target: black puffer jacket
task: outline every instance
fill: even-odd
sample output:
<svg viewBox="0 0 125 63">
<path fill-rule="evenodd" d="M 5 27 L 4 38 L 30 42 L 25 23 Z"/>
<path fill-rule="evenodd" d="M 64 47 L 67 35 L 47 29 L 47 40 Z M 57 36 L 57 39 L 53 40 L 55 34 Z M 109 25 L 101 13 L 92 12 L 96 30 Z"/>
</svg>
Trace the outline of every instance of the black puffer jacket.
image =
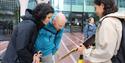
<svg viewBox="0 0 125 63">
<path fill-rule="evenodd" d="M 2 63 L 17 63 L 16 61 L 18 58 L 21 62 L 19 63 L 32 63 L 32 59 L 33 51 L 34 48 L 33 47 L 37 34 L 38 28 L 37 30 L 37 25 L 35 24 L 36 22 L 32 15 L 30 10 L 27 10 L 25 16 L 21 18 L 23 18 L 23 21 L 16 26 L 15 27 L 12 34 L 11 40 L 9 44 L 5 55 L 3 59 Z M 45 25 L 41 25 L 41 27 L 43 26 Z"/>
</svg>

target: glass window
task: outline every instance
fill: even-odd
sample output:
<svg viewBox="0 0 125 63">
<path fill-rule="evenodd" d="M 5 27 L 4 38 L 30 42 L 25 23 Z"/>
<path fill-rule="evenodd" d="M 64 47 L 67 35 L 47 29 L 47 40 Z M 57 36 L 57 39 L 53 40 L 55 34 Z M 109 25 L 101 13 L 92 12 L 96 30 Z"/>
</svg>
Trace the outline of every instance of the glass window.
<svg viewBox="0 0 125 63">
<path fill-rule="evenodd" d="M 124 5 L 125 1 L 125 0 L 118 0 L 118 3 L 119 7 L 124 7 L 125 9 L 125 3 Z"/>
<path fill-rule="evenodd" d="M 119 11 L 124 11 L 125 9 L 125 5 L 124 4 L 125 0 L 115 0 L 117 5 L 119 9 Z"/>
<path fill-rule="evenodd" d="M 18 0 L 0 0 L 0 41 L 3 40 L 9 40 L 10 38 L 11 33 L 12 35 L 13 26 L 19 22 L 19 16 L 20 18 L 19 13 L 20 9 Z"/>
<path fill-rule="evenodd" d="M 86 0 L 86 5 L 91 6 L 95 5 L 94 4 L 94 2 L 93 4 L 94 0 Z"/>
<path fill-rule="evenodd" d="M 37 3 L 36 0 L 29 0 L 28 5 L 28 9 L 34 9 Z"/>
<path fill-rule="evenodd" d="M 71 5 L 69 4 L 76 5 L 83 5 L 83 0 L 64 0 L 64 4 L 66 4 Z"/>
</svg>

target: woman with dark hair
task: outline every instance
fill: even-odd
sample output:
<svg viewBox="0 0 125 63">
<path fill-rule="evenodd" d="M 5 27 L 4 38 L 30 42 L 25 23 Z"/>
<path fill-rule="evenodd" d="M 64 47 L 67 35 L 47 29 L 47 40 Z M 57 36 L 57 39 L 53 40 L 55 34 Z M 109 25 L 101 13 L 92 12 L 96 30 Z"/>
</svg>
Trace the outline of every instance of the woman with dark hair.
<svg viewBox="0 0 125 63">
<path fill-rule="evenodd" d="M 95 5 L 96 15 L 100 17 L 100 18 L 106 15 L 117 12 L 118 11 L 118 7 L 115 5 L 115 1 L 113 0 L 94 0 Z"/>
<path fill-rule="evenodd" d="M 34 42 L 35 42 L 38 31 L 38 30 L 48 23 L 54 12 L 54 9 L 48 4 L 42 3 L 44 4 L 41 4 L 37 5 L 35 9 L 33 11 L 28 9 L 27 9 L 24 17 L 22 17 L 23 21 L 16 26 L 15 27 L 13 31 L 13 33 L 9 44 L 5 55 L 3 59 L 2 63 L 17 63 L 19 62 L 20 63 L 32 63 L 33 51 L 34 53 L 33 49 L 34 51 Z M 17 62 L 17 59 L 19 61 Z"/>
<path fill-rule="evenodd" d="M 91 49 L 85 49 L 87 48 L 83 45 L 81 45 L 78 49 L 79 52 L 86 56 L 87 60 L 88 60 L 92 63 L 112 63 L 112 60 L 111 60 L 113 56 L 117 54 L 118 49 L 119 51 L 120 42 L 121 44 L 122 30 L 122 26 L 121 21 L 117 18 L 125 19 L 125 12 L 121 13 L 123 12 L 118 12 L 117 13 L 118 9 L 115 4 L 115 1 L 113 0 L 94 0 L 96 13 L 98 17 L 99 16 L 100 17 L 99 24 L 97 28 L 96 33 L 95 43 L 96 43 L 93 49 L 91 46 Z"/>
<path fill-rule="evenodd" d="M 41 25 L 45 25 L 49 22 L 51 17 L 54 12 L 54 9 L 51 7 L 49 6 L 51 5 L 43 3 L 39 5 L 33 10 L 32 14 L 36 21 L 35 23 L 38 25 L 38 29 L 41 28 Z M 46 18 L 48 19 L 45 19 Z M 41 21 L 42 21 L 42 22 L 41 23 Z"/>
</svg>

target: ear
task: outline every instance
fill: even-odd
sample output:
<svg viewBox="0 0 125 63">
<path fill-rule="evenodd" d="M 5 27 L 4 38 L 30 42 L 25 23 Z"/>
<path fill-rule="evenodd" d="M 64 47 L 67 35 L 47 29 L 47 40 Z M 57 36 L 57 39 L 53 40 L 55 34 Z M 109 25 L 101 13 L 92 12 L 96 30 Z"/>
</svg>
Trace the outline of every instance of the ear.
<svg viewBox="0 0 125 63">
<path fill-rule="evenodd" d="M 104 9 L 104 4 L 102 2 L 100 6 Z"/>
<path fill-rule="evenodd" d="M 54 26 L 56 23 L 56 21 L 53 21 Z"/>
</svg>

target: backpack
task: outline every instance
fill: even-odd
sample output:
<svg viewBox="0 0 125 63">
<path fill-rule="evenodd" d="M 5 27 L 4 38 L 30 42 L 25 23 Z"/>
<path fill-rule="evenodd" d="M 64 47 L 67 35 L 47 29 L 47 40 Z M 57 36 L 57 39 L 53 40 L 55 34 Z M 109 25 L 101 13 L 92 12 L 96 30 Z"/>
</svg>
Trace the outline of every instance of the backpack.
<svg viewBox="0 0 125 63">
<path fill-rule="evenodd" d="M 122 35 L 120 47 L 117 53 L 117 55 L 114 55 L 111 60 L 112 60 L 112 63 L 125 63 L 125 20 L 123 19 L 117 18 L 121 21 L 122 25 Z"/>
<path fill-rule="evenodd" d="M 111 59 L 112 63 L 125 63 L 125 19 L 123 19 L 116 17 L 112 16 L 108 16 L 104 18 L 103 18 L 102 22 L 105 18 L 111 17 L 116 18 L 120 20 L 122 24 L 122 35 L 121 42 L 118 52 L 117 50 L 117 55 L 114 55 Z"/>
</svg>

